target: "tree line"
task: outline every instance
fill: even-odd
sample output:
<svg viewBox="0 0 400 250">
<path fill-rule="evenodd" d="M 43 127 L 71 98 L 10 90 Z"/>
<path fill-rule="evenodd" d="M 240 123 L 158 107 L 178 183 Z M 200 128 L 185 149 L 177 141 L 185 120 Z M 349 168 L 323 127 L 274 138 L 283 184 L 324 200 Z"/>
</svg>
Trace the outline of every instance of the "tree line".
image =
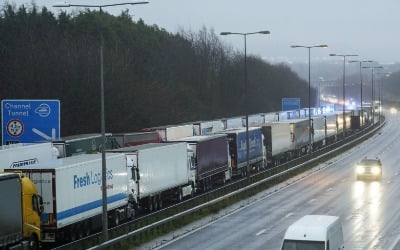
<svg viewBox="0 0 400 250">
<path fill-rule="evenodd" d="M 213 30 L 205 27 L 196 32 L 191 31 L 169 32 L 155 25 L 146 25 L 142 20 L 134 21 L 127 10 L 116 16 L 103 12 L 87 10 L 72 14 L 60 12 L 57 16 L 45 8 L 4 5 L 0 15 L 0 99 L 59 99 L 61 103 L 61 136 L 84 133 L 100 132 L 100 34 L 104 36 L 104 75 L 106 128 L 106 132 L 124 132 L 135 131 L 141 128 L 194 121 L 236 116 L 255 113 L 281 110 L 281 97 L 299 97 L 304 107 L 308 105 L 308 85 L 285 65 L 273 65 L 254 55 L 247 56 L 248 79 L 248 102 L 246 106 L 244 91 L 244 54 L 223 43 Z"/>
</svg>

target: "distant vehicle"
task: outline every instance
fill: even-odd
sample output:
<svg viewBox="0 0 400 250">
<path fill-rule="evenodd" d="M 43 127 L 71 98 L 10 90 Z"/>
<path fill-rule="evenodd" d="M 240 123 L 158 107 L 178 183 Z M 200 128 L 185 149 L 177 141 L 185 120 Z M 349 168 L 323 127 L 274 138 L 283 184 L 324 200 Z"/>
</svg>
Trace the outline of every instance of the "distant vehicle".
<svg viewBox="0 0 400 250">
<path fill-rule="evenodd" d="M 380 159 L 378 158 L 374 159 L 364 158 L 356 165 L 356 172 L 357 180 L 359 180 L 362 178 L 368 178 L 377 180 L 381 179 L 382 175 L 382 164 Z"/>
<path fill-rule="evenodd" d="M 393 107 L 390 109 L 390 111 L 392 114 L 396 114 L 397 113 L 397 109 Z"/>
<path fill-rule="evenodd" d="M 335 216 L 319 215 L 306 215 L 289 226 L 285 234 L 281 250 L 334 250 L 344 249 L 342 228 L 339 217 Z"/>
</svg>

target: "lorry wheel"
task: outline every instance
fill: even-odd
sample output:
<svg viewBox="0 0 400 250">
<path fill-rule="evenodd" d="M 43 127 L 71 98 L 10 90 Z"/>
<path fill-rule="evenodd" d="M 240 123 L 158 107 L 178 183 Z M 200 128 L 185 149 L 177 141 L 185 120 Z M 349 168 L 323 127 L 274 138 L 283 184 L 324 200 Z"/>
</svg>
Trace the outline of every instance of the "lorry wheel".
<svg viewBox="0 0 400 250">
<path fill-rule="evenodd" d="M 157 196 L 153 198 L 153 206 L 155 211 L 159 209 L 158 206 L 158 200 L 159 200 L 158 196 Z"/>
<path fill-rule="evenodd" d="M 29 249 L 34 250 L 35 250 L 39 249 L 38 240 L 37 236 L 36 235 L 32 235 L 30 238 L 29 243 Z"/>
<path fill-rule="evenodd" d="M 85 233 L 84 229 L 85 231 L 84 225 L 82 222 L 78 228 L 78 239 L 80 239 L 84 237 L 85 235 Z"/>
<path fill-rule="evenodd" d="M 87 220 L 83 225 L 84 236 L 86 237 L 90 235 L 91 233 L 91 229 L 90 224 Z"/>
<path fill-rule="evenodd" d="M 114 221 L 113 219 L 113 226 L 118 226 L 120 223 L 120 215 L 118 211 L 115 211 L 113 217 Z"/>
<path fill-rule="evenodd" d="M 72 242 L 76 241 L 78 239 L 77 235 L 77 231 L 75 227 L 76 226 L 71 226 L 69 230 L 69 232 L 70 238 Z"/>
<path fill-rule="evenodd" d="M 151 212 L 153 211 L 153 204 L 151 196 L 148 200 L 148 211 Z"/>
<path fill-rule="evenodd" d="M 178 202 L 181 202 L 183 199 L 182 189 L 180 188 L 179 187 L 178 194 Z"/>
<path fill-rule="evenodd" d="M 158 205 L 159 209 L 162 209 L 163 205 L 163 201 L 161 197 L 160 197 L 158 201 L 160 203 Z"/>
<path fill-rule="evenodd" d="M 132 209 L 132 214 L 131 212 L 130 218 L 131 220 L 135 218 L 136 214 L 136 209 Z"/>
</svg>

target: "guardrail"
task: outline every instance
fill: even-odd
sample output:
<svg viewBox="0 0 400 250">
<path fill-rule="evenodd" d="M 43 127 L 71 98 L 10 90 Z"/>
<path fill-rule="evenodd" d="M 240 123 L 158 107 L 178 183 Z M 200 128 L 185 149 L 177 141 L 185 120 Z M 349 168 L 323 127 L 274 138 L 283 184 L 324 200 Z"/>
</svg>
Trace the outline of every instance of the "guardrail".
<svg viewBox="0 0 400 250">
<path fill-rule="evenodd" d="M 321 161 L 331 158 L 340 153 L 367 139 L 385 124 L 384 122 L 379 125 L 369 127 L 351 135 L 342 140 L 316 151 L 302 157 L 270 169 L 258 173 L 216 189 L 212 191 L 146 216 L 109 230 L 109 234 L 112 239 L 108 241 L 101 243 L 101 239 L 102 235 L 99 233 L 69 244 L 60 247 L 57 249 L 72 248 L 78 249 L 82 248 L 95 249 L 109 248 L 116 245 L 152 230 L 159 228 L 166 224 L 179 220 L 189 215 L 191 216 L 196 212 L 209 208 L 230 199 L 237 200 L 257 193 L 266 188 L 281 182 L 304 171 L 313 167 Z"/>
</svg>

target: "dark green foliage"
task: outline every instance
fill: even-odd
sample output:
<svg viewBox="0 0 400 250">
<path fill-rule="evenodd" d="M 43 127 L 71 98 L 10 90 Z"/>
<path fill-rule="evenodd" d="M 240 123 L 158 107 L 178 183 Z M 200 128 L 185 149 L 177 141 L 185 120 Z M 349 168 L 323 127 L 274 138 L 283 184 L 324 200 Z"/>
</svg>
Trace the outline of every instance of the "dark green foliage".
<svg viewBox="0 0 400 250">
<path fill-rule="evenodd" d="M 247 109 L 244 100 L 244 55 L 223 44 L 213 30 L 202 29 L 197 33 L 190 32 L 170 33 L 156 26 L 147 26 L 142 20 L 133 22 L 127 10 L 116 17 L 104 12 L 85 10 L 75 15 L 66 14 L 62 12 L 56 17 L 44 7 L 40 12 L 35 5 L 30 9 L 5 5 L 0 15 L 0 99 L 60 99 L 62 106 L 62 136 L 100 131 L 100 37 L 102 32 L 104 39 L 104 67 L 106 128 L 108 132 L 134 131 L 146 127 L 242 115 L 246 113 L 270 112 L 280 109 L 282 97 L 301 97 L 303 106 L 307 104 L 307 83 L 303 81 L 285 65 L 271 65 L 255 56 L 248 56 L 248 82 L 249 104 Z"/>
</svg>

